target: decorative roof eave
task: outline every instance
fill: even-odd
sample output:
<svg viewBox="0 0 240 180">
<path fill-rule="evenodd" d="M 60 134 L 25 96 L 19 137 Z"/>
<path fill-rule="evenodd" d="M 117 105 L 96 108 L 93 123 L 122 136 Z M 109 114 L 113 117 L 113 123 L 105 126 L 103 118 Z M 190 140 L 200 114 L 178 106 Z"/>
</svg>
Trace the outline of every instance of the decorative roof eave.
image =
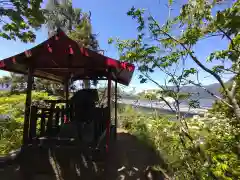
<svg viewBox="0 0 240 180">
<path fill-rule="evenodd" d="M 61 82 L 65 81 L 66 77 L 66 72 L 61 69 L 66 68 L 70 75 L 73 68 L 94 69 L 98 73 L 107 76 L 107 71 L 109 68 L 114 70 L 116 76 L 113 76 L 113 80 L 116 80 L 120 83 L 127 85 L 129 84 L 133 74 L 135 68 L 134 65 L 125 62 L 121 62 L 105 56 L 85 48 L 79 47 L 77 43 L 69 38 L 61 29 L 58 29 L 57 33 L 42 43 L 24 52 L 11 57 L 0 61 L 0 69 L 12 72 L 23 74 L 27 74 L 28 70 L 28 67 L 32 66 L 35 70 L 33 76 L 39 77 L 55 81 Z M 56 69 L 51 72 L 46 69 Z M 96 69 L 102 69 L 101 71 Z M 85 76 L 82 73 L 81 76 Z"/>
</svg>

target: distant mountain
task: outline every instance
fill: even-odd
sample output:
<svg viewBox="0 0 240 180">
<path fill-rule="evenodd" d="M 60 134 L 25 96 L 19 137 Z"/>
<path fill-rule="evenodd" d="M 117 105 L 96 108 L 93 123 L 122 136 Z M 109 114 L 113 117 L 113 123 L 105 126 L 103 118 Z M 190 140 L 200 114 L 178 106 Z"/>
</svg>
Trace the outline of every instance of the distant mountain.
<svg viewBox="0 0 240 180">
<path fill-rule="evenodd" d="M 210 99 L 215 99 L 214 97 L 210 95 L 207 91 L 202 88 L 195 86 L 185 86 L 181 88 L 181 92 L 186 93 L 190 93 L 195 95 L 192 95 L 192 98 Z M 215 84 L 211 84 L 203 87 L 207 89 L 215 95 L 220 96 L 221 96 L 220 92 L 219 91 L 221 87 L 219 83 L 213 83 Z M 168 87 L 171 89 L 172 89 L 176 88 L 173 86 Z M 150 90 L 147 91 L 151 92 L 155 90 L 154 89 Z M 142 93 L 137 93 L 140 94 Z"/>
<path fill-rule="evenodd" d="M 195 97 L 207 99 L 214 99 L 214 97 L 210 95 L 207 91 L 202 88 L 195 86 L 184 86 L 186 87 L 182 87 L 181 91 L 187 93 L 192 93 L 197 94 L 192 96 Z M 203 87 L 205 88 L 214 94 L 214 95 L 221 96 L 220 91 L 219 91 L 221 87 L 222 86 L 218 83 L 213 83 L 215 84 L 208 85 Z"/>
<path fill-rule="evenodd" d="M 199 93 L 199 96 L 198 97 L 206 99 L 216 99 L 212 96 L 202 88 L 194 86 L 186 86 L 182 88 L 182 92 L 191 93 Z M 212 84 L 205 86 L 204 87 L 214 94 L 215 95 L 216 95 L 220 97 L 221 97 L 220 88 L 221 90 L 221 85 L 219 83 L 215 83 L 213 84 Z M 231 79 L 223 83 L 227 86 L 231 84 L 232 80 L 232 77 Z"/>
</svg>

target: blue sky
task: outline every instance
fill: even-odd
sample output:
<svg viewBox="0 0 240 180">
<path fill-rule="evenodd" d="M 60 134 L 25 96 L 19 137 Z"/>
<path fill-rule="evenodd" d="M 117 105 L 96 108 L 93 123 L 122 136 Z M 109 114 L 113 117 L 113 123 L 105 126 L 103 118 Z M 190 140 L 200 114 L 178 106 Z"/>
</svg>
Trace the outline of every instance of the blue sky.
<svg viewBox="0 0 240 180">
<path fill-rule="evenodd" d="M 82 8 L 84 12 L 91 11 L 92 16 L 91 16 L 94 33 L 98 33 L 98 40 L 100 44 L 101 49 L 105 50 L 105 55 L 118 59 L 118 53 L 114 47 L 114 46 L 108 44 L 107 42 L 110 37 L 117 37 L 121 39 L 126 39 L 133 38 L 137 37 L 136 24 L 131 18 L 126 15 L 126 12 L 133 6 L 146 9 L 152 13 L 156 17 L 160 23 L 163 23 L 166 18 L 168 13 L 166 5 L 167 0 L 123 0 L 119 1 L 111 0 L 73 0 L 73 6 L 76 7 Z M 34 46 L 47 39 L 47 30 L 43 28 L 36 33 L 37 37 L 35 43 L 24 44 L 18 41 L 11 41 L 0 39 L 0 50 L 1 48 L 0 59 L 8 57 L 21 52 Z M 202 41 L 195 47 L 197 55 L 203 62 L 209 54 L 214 50 L 218 50 L 226 48 L 227 44 L 226 40 L 222 40 L 218 38 L 214 38 Z M 138 78 L 138 73 L 135 73 L 132 81 L 130 87 L 136 87 L 136 90 L 139 91 L 145 89 L 150 89 L 156 87 L 150 83 L 144 84 L 140 84 Z M 215 80 L 203 72 L 200 77 L 204 84 L 208 84 L 215 83 Z M 153 78 L 159 82 L 163 82 L 163 73 L 158 71 L 153 74 Z M 178 0 L 176 5 L 174 6 L 173 15 L 179 13 L 179 9 L 180 3 L 186 2 L 186 0 Z M 6 72 L 0 71 L 0 76 L 8 74 Z M 191 65 L 194 63 L 190 60 L 187 60 L 187 64 Z M 47 1 L 45 0 L 44 5 Z"/>
</svg>

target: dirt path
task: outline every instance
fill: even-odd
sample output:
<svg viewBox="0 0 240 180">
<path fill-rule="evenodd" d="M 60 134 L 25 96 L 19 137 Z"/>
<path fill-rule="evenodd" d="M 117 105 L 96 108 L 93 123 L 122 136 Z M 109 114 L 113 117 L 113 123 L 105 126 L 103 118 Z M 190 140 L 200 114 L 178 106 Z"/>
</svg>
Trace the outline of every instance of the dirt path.
<svg viewBox="0 0 240 180">
<path fill-rule="evenodd" d="M 96 162 L 90 157 L 88 152 L 78 148 L 66 149 L 59 148 L 51 151 L 47 151 L 39 148 L 28 152 L 28 158 L 23 160 L 25 165 L 24 169 L 22 169 L 17 166 L 13 166 L 0 171 L 0 180 L 20 180 L 20 171 L 22 175 L 24 170 L 26 175 L 24 180 L 30 179 L 37 180 L 45 179 L 43 180 L 73 180 L 77 179 L 86 180 L 124 180 L 149 180 L 147 179 L 160 180 L 163 178 L 158 175 L 158 177 L 147 177 L 146 168 L 158 164 L 162 162 L 152 149 L 143 144 L 135 137 L 123 130 L 118 129 L 118 137 L 117 141 L 104 161 L 100 162 Z"/>
<path fill-rule="evenodd" d="M 139 180 L 146 179 L 155 179 L 160 180 L 163 178 L 158 174 L 156 178 L 155 176 L 151 178 L 147 172 L 148 167 L 149 167 L 160 164 L 161 160 L 152 149 L 141 142 L 134 136 L 130 134 L 126 131 L 121 129 L 118 129 L 118 140 L 112 152 L 109 156 L 106 170 L 106 174 L 113 179 L 137 180 L 138 178 Z M 152 176 L 157 175 L 152 173 L 151 177 Z"/>
</svg>

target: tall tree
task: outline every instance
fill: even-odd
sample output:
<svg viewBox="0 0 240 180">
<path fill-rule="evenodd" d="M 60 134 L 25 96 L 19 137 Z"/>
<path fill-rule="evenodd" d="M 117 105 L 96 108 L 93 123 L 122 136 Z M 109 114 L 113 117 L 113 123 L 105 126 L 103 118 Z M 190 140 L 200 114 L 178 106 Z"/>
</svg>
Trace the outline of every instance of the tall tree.
<svg viewBox="0 0 240 180">
<path fill-rule="evenodd" d="M 9 76 L 4 76 L 0 78 L 0 87 L 3 88 L 9 88 L 11 84 L 11 77 Z"/>
<path fill-rule="evenodd" d="M 10 40 L 16 40 L 17 38 L 24 42 L 32 42 L 34 41 L 36 37 L 32 30 L 32 28 L 39 28 L 44 22 L 44 18 L 43 11 L 41 7 L 42 0 L 26 1 L 28 0 L 0 0 L 0 37 Z"/>
<path fill-rule="evenodd" d="M 11 93 L 17 93 L 25 91 L 25 83 L 24 76 L 19 74 L 12 73 L 10 74 L 11 80 Z"/>
<path fill-rule="evenodd" d="M 80 21 L 70 33 L 69 31 L 69 36 L 79 44 L 79 46 L 87 48 L 92 50 L 97 51 L 99 50 L 99 45 L 95 34 L 93 34 L 92 29 L 91 20 L 88 14 L 84 13 Z M 87 80 L 83 80 L 84 86 L 86 88 L 90 88 L 91 82 L 92 81 Z M 98 81 L 94 80 L 93 79 L 92 84 L 96 86 Z"/>
<path fill-rule="evenodd" d="M 72 1 L 70 0 L 62 0 L 64 1 L 56 0 L 49 0 L 47 5 L 46 8 L 46 24 L 48 29 L 48 33 L 50 37 L 54 31 L 58 28 L 60 28 L 66 32 L 72 39 L 78 42 L 80 46 L 88 48 L 94 50 L 98 50 L 98 43 L 96 39 L 96 34 L 95 36 L 92 32 L 92 28 L 89 14 L 82 12 L 80 8 L 73 8 L 72 5 Z M 86 80 L 84 80 L 84 86 L 86 87 L 90 87 L 90 81 Z M 93 81 L 93 83 L 95 86 L 97 82 Z"/>
<path fill-rule="evenodd" d="M 57 0 L 48 0 L 44 13 L 45 17 L 45 23 L 48 30 L 48 36 L 50 37 L 56 32 L 57 28 L 61 28 L 63 30 L 67 33 L 72 30 L 72 23 L 77 23 L 77 19 L 79 19 L 80 15 L 80 9 L 73 9 L 72 6 L 72 1 L 70 0 L 61 0 L 63 1 Z M 36 79 L 35 84 L 35 88 L 36 90 L 45 91 L 51 94 L 59 95 L 62 96 L 63 94 L 62 92 L 64 88 L 63 84 L 50 82 L 49 80 L 41 80 L 37 78 Z"/>
<path fill-rule="evenodd" d="M 46 23 L 48 30 L 49 37 L 50 36 L 54 33 L 57 28 L 61 28 L 63 30 L 67 33 L 74 29 L 75 26 L 80 23 L 82 13 L 80 8 L 73 8 L 71 0 L 61 0 L 63 1 L 57 0 L 49 0 L 46 6 L 46 10 L 45 15 L 46 19 Z"/>
<path fill-rule="evenodd" d="M 147 17 L 147 23 L 145 20 L 144 10 L 133 8 L 127 14 L 138 21 L 139 25 L 138 28 L 139 34 L 136 40 L 117 41 L 117 46 L 122 55 L 122 59 L 128 59 L 132 62 L 138 64 L 139 70 L 144 74 L 139 77 L 143 83 L 150 77 L 149 75 L 157 69 L 165 69 L 181 61 L 183 57 L 187 56 L 188 68 L 185 68 L 182 75 L 181 74 L 176 78 L 180 78 L 188 83 L 204 88 L 201 82 L 195 81 L 191 77 L 199 75 L 197 69 L 188 63 L 191 61 L 196 64 L 199 68 L 207 73 L 217 80 L 222 87 L 228 101 L 221 99 L 228 106 L 233 109 L 235 116 L 240 123 L 240 108 L 236 99 L 236 81 L 233 80 L 230 88 L 226 88 L 222 76 L 226 73 L 232 73 L 235 77 L 239 76 L 240 67 L 239 64 L 240 60 L 239 51 L 239 38 L 240 1 L 236 1 L 230 8 L 222 8 L 223 10 L 217 12 L 216 15 L 212 14 L 212 9 L 216 7 L 219 3 L 223 3 L 223 1 L 192 0 L 182 6 L 180 15 L 173 17 L 169 17 L 162 26 L 151 14 Z M 194 48 L 196 44 L 203 39 L 214 37 L 218 36 L 230 42 L 228 48 L 220 51 L 215 51 L 210 54 L 208 59 L 204 60 L 200 59 L 196 54 Z M 216 65 L 210 69 L 208 66 L 208 62 L 214 61 Z M 151 42 L 145 41 L 150 33 Z M 173 1 L 169 1 L 169 5 L 171 6 Z M 173 78 L 170 82 L 174 82 Z"/>
<path fill-rule="evenodd" d="M 92 31 L 92 27 L 91 23 L 90 18 L 87 14 L 83 14 L 85 15 L 81 18 L 81 20 L 69 34 L 70 37 L 76 41 L 79 45 L 87 48 L 93 50 L 97 51 L 99 47 L 98 42 L 96 38 L 96 36 Z"/>
<path fill-rule="evenodd" d="M 194 168 L 194 164 L 198 161 L 193 161 L 191 165 L 186 168 L 191 173 L 191 179 L 236 179 L 239 175 L 239 170 L 234 167 L 239 167 L 239 162 L 236 158 L 227 165 L 227 168 L 222 168 L 224 165 L 215 157 L 219 154 L 229 157 L 238 157 L 240 152 L 239 141 L 240 107 L 238 99 L 239 98 L 240 56 L 240 1 L 227 1 L 231 3 L 229 7 L 219 8 L 219 4 L 225 3 L 226 1 L 189 0 L 187 3 L 182 5 L 180 13 L 176 16 L 167 18 L 164 24 L 159 23 L 151 14 L 147 13 L 144 10 L 133 7 L 127 14 L 139 23 L 137 28 L 139 33 L 136 39 L 132 40 L 124 40 L 116 39 L 116 45 L 121 55 L 121 59 L 126 59 L 135 64 L 141 74 L 139 78 L 141 82 L 151 81 L 158 85 L 164 96 L 172 96 L 177 99 L 175 101 L 179 99 L 179 89 L 185 84 L 192 84 L 204 88 L 202 82 L 198 81 L 198 69 L 203 70 L 217 80 L 221 86 L 224 97 L 219 99 L 229 108 L 228 112 L 232 113 L 229 119 L 223 120 L 229 123 L 228 128 L 224 133 L 233 135 L 232 141 L 226 138 L 221 143 L 214 141 L 205 142 L 205 147 L 197 145 L 189 129 L 187 119 L 179 126 L 179 136 L 182 144 L 185 149 L 185 153 L 189 153 L 192 157 L 196 158 L 196 154 L 201 155 L 200 160 L 204 163 L 205 171 L 200 171 Z M 203 59 L 197 55 L 195 46 L 204 39 L 210 39 L 213 37 L 219 37 L 219 41 L 223 39 L 228 43 L 227 47 L 219 51 L 217 48 L 210 53 L 208 58 Z M 169 78 L 165 86 L 157 82 L 151 75 L 156 70 L 162 70 Z M 224 82 L 223 76 L 230 73 L 233 76 L 232 81 L 227 86 Z M 168 70 L 180 63 L 184 64 L 175 71 Z M 177 85 L 176 90 L 168 89 L 168 85 Z M 169 0 L 169 7 L 174 1 Z M 208 63 L 214 61 L 213 67 Z M 217 8 L 220 11 L 213 13 Z M 206 89 L 211 95 L 216 96 Z M 112 38 L 108 42 L 113 43 Z M 231 141 L 230 145 L 226 144 Z M 183 65 L 188 64 L 188 66 Z"/>
</svg>

